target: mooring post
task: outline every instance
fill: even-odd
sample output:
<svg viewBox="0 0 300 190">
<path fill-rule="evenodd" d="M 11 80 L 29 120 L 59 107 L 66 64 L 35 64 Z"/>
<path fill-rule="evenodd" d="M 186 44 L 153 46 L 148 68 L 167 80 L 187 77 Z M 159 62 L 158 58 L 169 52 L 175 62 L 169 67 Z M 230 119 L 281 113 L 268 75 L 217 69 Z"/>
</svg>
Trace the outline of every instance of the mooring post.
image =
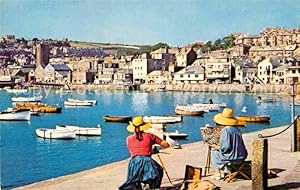
<svg viewBox="0 0 300 190">
<path fill-rule="evenodd" d="M 291 121 L 292 125 L 291 134 L 291 152 L 295 152 L 296 150 L 296 138 L 295 140 L 296 134 L 296 127 L 294 122 L 295 118 L 295 84 L 294 79 L 291 85 L 292 85 L 292 90 L 291 95 L 292 99 L 291 110 Z"/>
<path fill-rule="evenodd" d="M 268 140 L 266 139 L 257 139 L 259 140 L 255 140 L 252 144 L 253 149 L 252 156 L 251 172 L 252 186 L 252 190 L 266 190 L 268 186 L 267 182 L 267 178 L 268 158 Z"/>
<path fill-rule="evenodd" d="M 300 151 L 300 116 L 298 116 L 295 123 L 295 138 L 294 136 L 295 140 L 295 151 Z"/>
</svg>

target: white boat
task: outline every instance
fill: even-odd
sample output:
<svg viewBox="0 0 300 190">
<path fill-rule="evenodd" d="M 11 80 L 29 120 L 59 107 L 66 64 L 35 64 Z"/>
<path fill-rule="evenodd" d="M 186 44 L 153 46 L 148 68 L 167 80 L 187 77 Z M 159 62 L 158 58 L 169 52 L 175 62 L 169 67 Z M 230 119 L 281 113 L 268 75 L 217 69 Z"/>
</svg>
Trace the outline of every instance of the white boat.
<svg viewBox="0 0 300 190">
<path fill-rule="evenodd" d="M 27 93 L 28 91 L 28 89 L 6 89 L 7 92 L 12 93 Z"/>
<path fill-rule="evenodd" d="M 154 134 L 162 139 L 163 139 L 164 135 L 167 137 L 168 137 L 175 140 L 180 139 L 184 139 L 188 137 L 188 134 L 179 132 L 178 130 L 175 130 L 175 132 L 165 132 L 164 129 L 160 130 L 161 129 L 148 128 L 150 129 L 145 130 L 145 132 Z"/>
<path fill-rule="evenodd" d="M 87 136 L 100 136 L 102 132 L 100 125 L 97 126 L 99 127 L 83 127 L 67 125 L 56 125 L 56 129 L 68 129 L 75 132 L 76 135 Z"/>
<path fill-rule="evenodd" d="M 156 123 L 173 123 L 182 122 L 182 118 L 184 117 L 181 116 L 144 116 L 143 119 L 145 122 Z"/>
<path fill-rule="evenodd" d="M 38 137 L 50 139 L 74 139 L 76 136 L 75 132 L 71 130 L 67 129 L 51 129 L 43 128 L 39 128 L 35 130 L 35 132 Z"/>
<path fill-rule="evenodd" d="M 13 111 L 8 111 L 0 112 L 0 120 L 11 121 L 29 121 L 31 117 L 30 112 L 29 110 L 11 110 Z"/>
<path fill-rule="evenodd" d="M 186 139 L 188 136 L 188 134 L 179 132 L 178 130 L 175 130 L 175 132 L 164 132 L 163 134 L 171 138 L 172 139 L 176 140 L 177 139 Z"/>
<path fill-rule="evenodd" d="M 225 103 L 196 103 L 191 105 L 194 106 L 196 108 L 200 109 L 202 108 L 203 110 L 214 111 L 220 111 L 221 108 L 223 108 L 227 107 L 227 104 Z"/>
<path fill-rule="evenodd" d="M 32 97 L 12 97 L 12 101 L 15 102 L 41 102 L 41 101 L 43 97 L 41 96 L 36 96 Z"/>
<path fill-rule="evenodd" d="M 276 99 L 270 98 L 263 98 L 259 96 L 257 100 L 255 101 L 258 103 L 271 103 L 276 102 Z"/>
<path fill-rule="evenodd" d="M 67 106 L 91 106 L 94 105 L 90 102 L 76 102 L 68 101 L 64 101 L 64 105 Z"/>
<path fill-rule="evenodd" d="M 67 101 L 70 102 L 85 102 L 92 103 L 94 106 L 97 102 L 97 100 L 84 100 L 76 99 L 68 98 Z"/>
</svg>

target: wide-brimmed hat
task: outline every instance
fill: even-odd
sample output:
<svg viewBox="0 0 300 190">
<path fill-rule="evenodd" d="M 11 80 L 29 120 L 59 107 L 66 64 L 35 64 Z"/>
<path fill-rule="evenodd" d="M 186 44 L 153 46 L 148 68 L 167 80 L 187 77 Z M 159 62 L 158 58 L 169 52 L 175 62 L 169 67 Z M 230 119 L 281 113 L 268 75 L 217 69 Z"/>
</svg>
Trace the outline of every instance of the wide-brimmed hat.
<svg viewBox="0 0 300 190">
<path fill-rule="evenodd" d="M 242 121 L 237 119 L 233 116 L 233 110 L 230 108 L 224 108 L 223 112 L 215 115 L 213 121 L 218 124 L 228 126 L 226 125 L 235 126 L 244 126 L 246 125 L 246 121 Z"/>
<path fill-rule="evenodd" d="M 131 121 L 129 121 L 129 126 L 128 124 L 127 130 L 130 132 L 134 132 L 136 127 L 139 127 L 141 132 L 142 131 L 149 129 L 151 127 L 151 123 L 148 123 L 144 122 L 143 117 L 141 116 L 137 116 Z"/>
</svg>

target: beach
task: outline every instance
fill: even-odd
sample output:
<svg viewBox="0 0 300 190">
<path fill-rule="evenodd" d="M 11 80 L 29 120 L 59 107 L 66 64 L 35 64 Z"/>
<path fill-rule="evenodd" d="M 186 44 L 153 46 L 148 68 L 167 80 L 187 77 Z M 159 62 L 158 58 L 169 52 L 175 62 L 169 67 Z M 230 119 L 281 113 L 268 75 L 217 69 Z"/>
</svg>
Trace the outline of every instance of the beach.
<svg viewBox="0 0 300 190">
<path fill-rule="evenodd" d="M 126 180 L 127 174 L 127 167 L 129 159 L 121 161 L 73 174 L 47 180 L 21 187 L 15 189 L 20 190 L 32 190 L 37 189 L 41 190 L 68 189 L 78 190 L 95 189 L 112 190 L 116 189 Z M 275 169 L 279 172 L 277 177 L 268 180 L 268 187 L 288 189 L 287 187 L 291 187 L 294 189 L 300 189 L 300 152 L 291 152 L 291 130 L 287 129 L 284 133 L 268 139 L 268 169 Z M 170 177 L 173 184 L 177 184 L 183 181 L 185 169 L 185 165 L 190 165 L 204 169 L 207 152 L 207 145 L 201 141 L 182 145 L 182 149 L 176 149 L 170 148 L 161 150 L 159 154 Z M 272 128 L 254 132 L 242 134 L 249 154 L 247 159 L 251 160 L 252 152 L 252 144 L 253 140 L 258 139 L 258 134 L 269 135 L 279 132 L 288 126 L 282 126 L 280 127 Z M 208 177 L 203 177 L 222 189 L 251 189 L 251 180 L 239 180 L 232 183 L 227 183 L 220 180 L 213 180 Z M 165 173 L 164 176 L 161 187 L 171 186 Z M 152 156 L 159 164 L 160 162 L 157 155 Z"/>
</svg>

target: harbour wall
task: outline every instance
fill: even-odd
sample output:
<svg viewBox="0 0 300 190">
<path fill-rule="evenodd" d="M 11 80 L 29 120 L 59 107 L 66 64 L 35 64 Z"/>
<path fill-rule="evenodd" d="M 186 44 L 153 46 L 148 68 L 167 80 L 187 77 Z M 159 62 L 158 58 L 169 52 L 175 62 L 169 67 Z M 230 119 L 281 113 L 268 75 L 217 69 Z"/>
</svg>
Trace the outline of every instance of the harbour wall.
<svg viewBox="0 0 300 190">
<path fill-rule="evenodd" d="M 258 94 L 269 93 L 281 95 L 290 95 L 292 90 L 292 86 L 285 84 L 278 84 L 274 85 L 270 84 L 257 84 L 253 85 L 233 84 L 175 84 L 168 84 L 164 86 L 166 91 L 175 91 L 198 92 L 221 93 L 251 93 Z M 124 86 L 126 85 L 117 85 L 113 84 L 101 85 L 93 85 L 95 84 L 87 85 L 82 85 L 70 84 L 69 87 L 75 90 L 98 90 L 102 91 L 109 90 L 137 90 L 149 92 L 154 91 L 159 88 L 159 85 L 152 84 L 130 85 Z M 300 102 L 300 84 L 296 85 L 295 84 L 296 100 Z"/>
</svg>

